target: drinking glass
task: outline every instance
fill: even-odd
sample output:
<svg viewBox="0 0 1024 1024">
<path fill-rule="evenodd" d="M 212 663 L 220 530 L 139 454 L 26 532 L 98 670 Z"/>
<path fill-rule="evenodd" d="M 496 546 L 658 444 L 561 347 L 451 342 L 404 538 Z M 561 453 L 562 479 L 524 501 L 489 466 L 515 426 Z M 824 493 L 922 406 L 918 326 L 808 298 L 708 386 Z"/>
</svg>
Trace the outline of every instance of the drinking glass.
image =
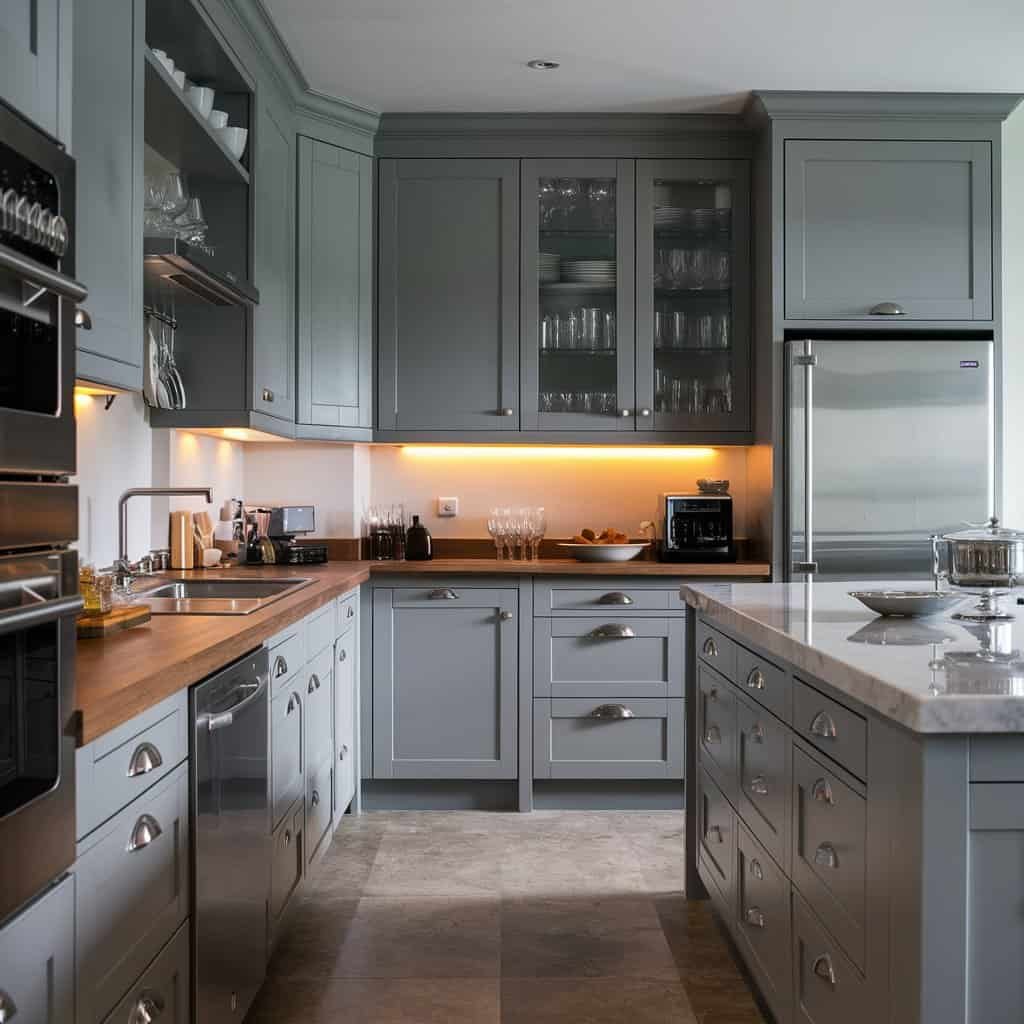
<svg viewBox="0 0 1024 1024">
<path fill-rule="evenodd" d="M 711 255 L 709 270 L 710 282 L 717 288 L 727 288 L 731 282 L 731 276 L 730 255 L 728 251 L 717 251 Z"/>
<path fill-rule="evenodd" d="M 178 237 L 192 244 L 204 243 L 208 226 L 204 218 L 201 202 L 198 197 L 194 196 L 189 199 L 183 212 L 176 217 L 174 222 Z"/>
<path fill-rule="evenodd" d="M 573 178 L 565 178 L 559 180 L 557 185 L 559 206 L 556 226 L 567 229 L 575 226 L 579 208 L 581 189 L 579 181 Z"/>
<path fill-rule="evenodd" d="M 599 308 L 583 308 L 580 312 L 580 330 L 582 347 L 596 350 L 600 347 L 603 319 L 603 311 Z"/>
<path fill-rule="evenodd" d="M 172 220 L 186 210 L 189 198 L 182 176 L 177 172 L 173 172 L 166 175 L 163 184 L 163 196 L 161 206 L 168 218 Z"/>
<path fill-rule="evenodd" d="M 714 346 L 715 315 L 709 313 L 701 313 L 694 320 L 693 330 L 695 347 L 702 348 L 710 348 Z"/>
<path fill-rule="evenodd" d="M 611 350 L 615 348 L 616 344 L 615 314 L 607 311 L 604 315 L 603 331 L 601 347 L 606 350 Z"/>
<path fill-rule="evenodd" d="M 730 332 L 731 328 L 729 312 L 722 311 L 717 314 L 714 322 L 713 335 L 713 345 L 717 348 L 728 349 L 730 345 Z"/>
<path fill-rule="evenodd" d="M 612 181 L 600 179 L 591 182 L 588 188 L 588 195 L 591 217 L 596 227 L 610 230 L 614 225 L 614 187 Z"/>
<path fill-rule="evenodd" d="M 504 560 L 505 528 L 505 516 L 511 510 L 496 507 L 491 509 L 487 521 L 487 529 L 495 544 L 497 560 Z"/>
<path fill-rule="evenodd" d="M 547 524 L 545 507 L 533 507 L 530 512 L 530 556 L 535 562 L 540 560 L 540 546 L 546 532 Z"/>
<path fill-rule="evenodd" d="M 576 313 L 572 310 L 560 325 L 559 335 L 560 347 L 567 349 L 573 350 L 577 348 L 579 343 L 579 321 Z"/>
<path fill-rule="evenodd" d="M 555 181 L 550 178 L 540 178 L 538 193 L 540 225 L 542 230 L 552 227 L 558 196 L 558 191 Z"/>
<path fill-rule="evenodd" d="M 543 351 L 558 347 L 555 343 L 555 333 L 554 326 L 557 322 L 557 318 L 548 315 L 542 317 L 540 325 L 540 349 Z"/>
<path fill-rule="evenodd" d="M 672 322 L 671 348 L 683 348 L 687 346 L 688 342 L 688 332 L 690 329 L 688 314 L 684 311 L 677 311 L 673 313 Z"/>
<path fill-rule="evenodd" d="M 692 252 L 693 261 L 692 282 L 690 287 L 697 289 L 704 289 L 713 283 L 712 264 L 712 253 L 707 249 L 699 249 Z"/>
</svg>

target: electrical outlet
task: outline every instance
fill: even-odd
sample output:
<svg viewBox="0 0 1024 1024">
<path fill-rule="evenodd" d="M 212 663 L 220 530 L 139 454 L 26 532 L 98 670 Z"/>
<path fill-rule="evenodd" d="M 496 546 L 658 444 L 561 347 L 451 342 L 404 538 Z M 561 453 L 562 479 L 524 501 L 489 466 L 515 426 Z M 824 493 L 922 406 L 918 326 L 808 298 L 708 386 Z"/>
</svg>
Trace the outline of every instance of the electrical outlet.
<svg viewBox="0 0 1024 1024">
<path fill-rule="evenodd" d="M 458 507 L 459 501 L 457 497 L 439 497 L 437 501 L 439 517 L 454 517 L 458 515 Z"/>
</svg>

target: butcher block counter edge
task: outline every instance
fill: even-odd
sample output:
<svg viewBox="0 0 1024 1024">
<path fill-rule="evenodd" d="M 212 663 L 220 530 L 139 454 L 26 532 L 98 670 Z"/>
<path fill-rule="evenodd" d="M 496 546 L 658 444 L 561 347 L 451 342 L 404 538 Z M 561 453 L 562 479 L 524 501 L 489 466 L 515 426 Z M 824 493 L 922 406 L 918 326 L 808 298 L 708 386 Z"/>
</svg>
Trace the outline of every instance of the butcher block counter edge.
<svg viewBox="0 0 1024 1024">
<path fill-rule="evenodd" d="M 653 576 L 677 578 L 742 578 L 746 580 L 769 580 L 771 566 L 762 562 L 708 563 L 672 563 L 638 560 L 623 562 L 581 562 L 571 559 L 543 559 L 539 561 L 505 560 L 500 561 L 495 558 L 445 558 L 428 561 L 385 561 L 365 563 L 370 565 L 372 574 L 471 574 L 536 576 L 555 575 L 606 576 Z"/>
</svg>

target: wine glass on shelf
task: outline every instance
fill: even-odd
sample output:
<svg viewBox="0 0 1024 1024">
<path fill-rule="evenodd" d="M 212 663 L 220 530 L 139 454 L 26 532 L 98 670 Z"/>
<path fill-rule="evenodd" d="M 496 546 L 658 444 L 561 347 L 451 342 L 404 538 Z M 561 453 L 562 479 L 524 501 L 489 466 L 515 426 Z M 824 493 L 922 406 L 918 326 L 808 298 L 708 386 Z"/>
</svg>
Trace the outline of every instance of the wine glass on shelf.
<svg viewBox="0 0 1024 1024">
<path fill-rule="evenodd" d="M 506 517 L 510 510 L 496 507 L 490 510 L 487 525 L 488 531 L 495 544 L 497 560 L 504 560 L 505 554 L 506 528 Z"/>
<path fill-rule="evenodd" d="M 162 208 L 168 219 L 173 222 L 180 214 L 184 212 L 188 204 L 189 196 L 182 175 L 176 171 L 166 175 L 163 184 Z"/>
</svg>

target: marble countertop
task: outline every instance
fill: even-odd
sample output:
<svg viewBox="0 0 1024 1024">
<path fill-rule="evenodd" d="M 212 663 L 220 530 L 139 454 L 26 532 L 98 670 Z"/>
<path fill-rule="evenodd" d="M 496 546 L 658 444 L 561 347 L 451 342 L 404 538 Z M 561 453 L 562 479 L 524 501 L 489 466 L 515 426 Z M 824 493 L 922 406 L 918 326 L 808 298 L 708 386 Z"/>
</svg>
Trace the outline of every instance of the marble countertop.
<svg viewBox="0 0 1024 1024">
<path fill-rule="evenodd" d="M 682 598 L 691 606 L 767 652 L 812 675 L 887 718 L 919 733 L 1010 733 L 1024 731 L 1024 606 L 1017 606 L 1014 595 L 1004 599 L 1003 607 L 1018 616 L 1013 622 L 971 623 L 954 620 L 951 614 L 915 619 L 882 618 L 848 595 L 851 590 L 921 589 L 921 582 L 873 582 L 861 584 L 852 582 L 770 583 L 697 583 L 682 585 Z M 969 594 L 957 610 L 970 610 L 977 599 Z"/>
</svg>

